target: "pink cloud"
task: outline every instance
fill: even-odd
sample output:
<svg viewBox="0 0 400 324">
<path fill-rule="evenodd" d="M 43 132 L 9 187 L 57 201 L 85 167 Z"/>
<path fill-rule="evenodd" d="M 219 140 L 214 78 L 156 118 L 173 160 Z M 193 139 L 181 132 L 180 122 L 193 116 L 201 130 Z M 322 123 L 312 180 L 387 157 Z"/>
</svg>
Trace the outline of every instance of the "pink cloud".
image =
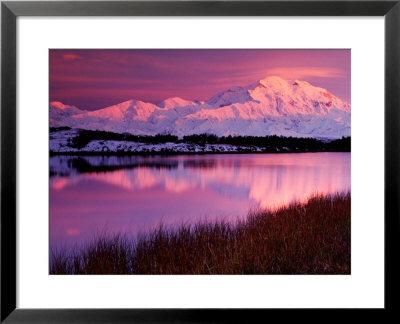
<svg viewBox="0 0 400 324">
<path fill-rule="evenodd" d="M 312 77 L 325 78 L 340 78 L 345 77 L 346 73 L 342 69 L 334 68 L 321 67 L 303 66 L 299 66 L 297 67 L 292 67 L 288 68 L 286 67 L 282 67 L 270 68 L 265 71 L 266 75 L 275 75 L 280 76 L 287 79 L 304 79 Z"/>
<path fill-rule="evenodd" d="M 82 57 L 75 54 L 67 53 L 68 54 L 63 54 L 62 57 L 64 60 L 78 60 L 82 59 Z"/>
</svg>

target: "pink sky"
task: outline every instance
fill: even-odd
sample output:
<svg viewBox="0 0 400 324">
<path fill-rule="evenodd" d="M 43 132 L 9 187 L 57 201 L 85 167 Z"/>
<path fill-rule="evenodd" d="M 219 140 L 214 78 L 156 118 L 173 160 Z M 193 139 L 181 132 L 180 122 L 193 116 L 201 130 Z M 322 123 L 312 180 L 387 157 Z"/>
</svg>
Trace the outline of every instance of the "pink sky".
<svg viewBox="0 0 400 324">
<path fill-rule="evenodd" d="M 340 98 L 350 102 L 351 62 L 351 50 L 345 50 L 96 50 L 80 50 L 66 49 L 64 50 L 50 50 L 50 101 L 58 101 L 84 109 L 92 110 L 102 108 L 131 99 L 151 102 L 156 104 L 169 97 L 179 97 L 192 100 L 207 100 L 213 95 L 233 86 L 244 86 L 271 75 L 275 75 L 288 79 L 298 79 L 307 81 L 314 85 L 325 88 Z"/>
</svg>

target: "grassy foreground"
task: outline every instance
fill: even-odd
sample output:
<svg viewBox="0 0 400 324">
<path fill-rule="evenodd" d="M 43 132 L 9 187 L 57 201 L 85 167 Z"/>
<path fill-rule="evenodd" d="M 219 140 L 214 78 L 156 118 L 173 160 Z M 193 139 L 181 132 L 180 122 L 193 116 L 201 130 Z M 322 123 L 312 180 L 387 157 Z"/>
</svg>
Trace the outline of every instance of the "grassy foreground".
<svg viewBox="0 0 400 324">
<path fill-rule="evenodd" d="M 259 211 L 250 213 L 246 220 L 234 224 L 222 223 L 201 223 L 190 226 L 184 225 L 176 229 L 167 229 L 162 227 L 135 240 L 126 235 L 99 235 L 85 245 L 71 252 L 61 251 L 52 252 L 50 267 L 50 274 L 350 274 L 350 223 L 351 197 L 349 193 L 329 196 L 313 196 L 304 204 L 297 203 L 274 211 Z"/>
</svg>

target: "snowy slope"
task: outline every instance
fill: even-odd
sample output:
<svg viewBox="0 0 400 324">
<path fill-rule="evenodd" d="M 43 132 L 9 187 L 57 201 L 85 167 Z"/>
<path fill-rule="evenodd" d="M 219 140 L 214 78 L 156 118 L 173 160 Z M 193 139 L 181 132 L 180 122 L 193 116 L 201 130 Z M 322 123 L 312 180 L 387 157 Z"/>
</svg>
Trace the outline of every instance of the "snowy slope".
<svg viewBox="0 0 400 324">
<path fill-rule="evenodd" d="M 50 103 L 50 126 L 66 126 L 94 130 L 104 130 L 121 133 L 126 132 L 141 135 L 154 135 L 158 133 L 169 133 L 180 136 L 204 133 L 212 133 L 219 136 L 236 135 L 250 135 L 261 136 L 277 134 L 286 136 L 338 138 L 344 136 L 350 136 L 350 128 L 351 108 L 349 104 L 341 100 L 325 89 L 314 86 L 307 82 L 298 80 L 285 80 L 279 77 L 271 76 L 244 87 L 233 87 L 215 95 L 206 102 L 192 101 L 176 97 L 167 99 L 157 105 L 136 100 L 131 100 L 109 107 L 93 111 L 82 111 L 75 107 L 67 106 L 57 103 Z"/>
<path fill-rule="evenodd" d="M 71 122 L 70 118 L 75 115 L 81 114 L 87 112 L 84 110 L 82 110 L 74 106 L 66 105 L 62 103 L 57 101 L 52 101 L 54 102 L 50 102 L 49 113 L 50 122 L 50 126 L 64 126 L 71 123 Z"/>
<path fill-rule="evenodd" d="M 169 98 L 165 100 L 158 104 L 158 107 L 168 109 L 172 109 L 182 107 L 191 106 L 195 106 L 202 103 L 203 102 L 197 101 L 186 100 L 178 97 L 172 97 L 174 98 Z"/>
</svg>

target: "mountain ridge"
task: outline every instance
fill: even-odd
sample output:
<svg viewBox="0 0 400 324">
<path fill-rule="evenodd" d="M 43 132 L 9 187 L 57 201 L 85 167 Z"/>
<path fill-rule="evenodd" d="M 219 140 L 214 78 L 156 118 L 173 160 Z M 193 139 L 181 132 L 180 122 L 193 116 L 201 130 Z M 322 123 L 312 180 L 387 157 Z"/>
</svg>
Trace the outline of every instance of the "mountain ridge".
<svg viewBox="0 0 400 324">
<path fill-rule="evenodd" d="M 273 75 L 246 86 L 235 86 L 216 94 L 206 101 L 200 101 L 188 100 L 177 97 L 167 98 L 158 105 L 133 99 L 91 112 L 57 102 L 50 102 L 50 125 L 55 127 L 64 126 L 93 130 L 103 130 L 121 133 L 130 133 L 140 135 L 154 135 L 160 133 L 167 133 L 179 136 L 204 133 L 212 133 L 218 136 L 239 135 L 251 135 L 255 136 L 278 135 L 300 137 L 315 137 L 338 138 L 350 135 L 351 108 L 350 104 L 340 99 L 325 89 L 316 87 L 305 81 L 297 80 L 285 80 Z"/>
</svg>

